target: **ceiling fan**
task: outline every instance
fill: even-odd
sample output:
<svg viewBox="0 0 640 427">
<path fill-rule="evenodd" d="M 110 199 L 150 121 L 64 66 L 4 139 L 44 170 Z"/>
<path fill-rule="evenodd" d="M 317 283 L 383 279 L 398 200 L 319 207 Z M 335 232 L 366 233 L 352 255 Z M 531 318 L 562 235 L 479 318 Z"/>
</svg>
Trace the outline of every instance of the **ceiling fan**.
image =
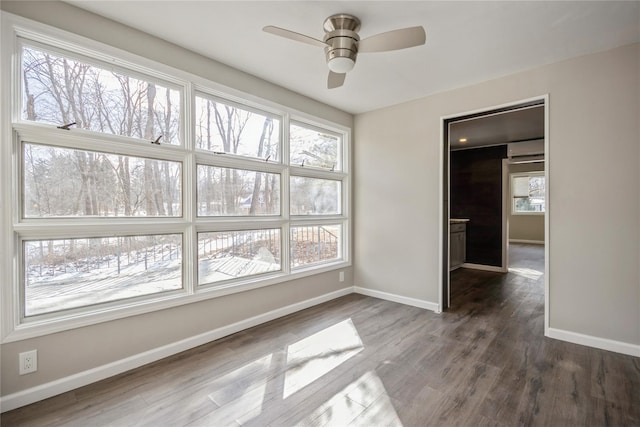
<svg viewBox="0 0 640 427">
<path fill-rule="evenodd" d="M 324 23 L 325 36 L 322 40 L 275 26 L 265 26 L 262 31 L 314 46 L 324 48 L 329 71 L 327 87 L 331 89 L 339 87 L 343 85 L 347 72 L 353 69 L 358 53 L 381 52 L 397 50 L 422 45 L 426 42 L 426 36 L 424 28 L 420 26 L 399 29 L 374 35 L 361 40 L 357 33 L 361 23 L 357 17 L 349 14 L 337 14 L 327 17 Z"/>
</svg>

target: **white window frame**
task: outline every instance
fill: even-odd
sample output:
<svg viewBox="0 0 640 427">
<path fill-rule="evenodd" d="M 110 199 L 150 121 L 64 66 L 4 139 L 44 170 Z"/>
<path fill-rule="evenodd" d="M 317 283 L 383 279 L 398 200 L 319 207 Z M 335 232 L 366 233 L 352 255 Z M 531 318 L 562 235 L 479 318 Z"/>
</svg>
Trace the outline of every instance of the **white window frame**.
<svg viewBox="0 0 640 427">
<path fill-rule="evenodd" d="M 514 182 L 516 178 L 520 178 L 525 177 L 529 178 L 534 177 L 540 177 L 545 178 L 545 171 L 531 171 L 527 172 L 518 172 L 510 174 L 510 186 L 511 208 L 511 215 L 544 215 L 546 210 L 546 205 L 545 210 L 541 211 L 520 211 L 516 210 L 516 199 L 521 197 L 516 197 L 514 194 L 515 186 Z M 546 178 L 545 180 L 545 193 L 546 191 Z"/>
<path fill-rule="evenodd" d="M 2 320 L 1 342 L 12 342 L 241 292 L 351 266 L 351 205 L 350 149 L 352 129 L 222 85 L 201 77 L 59 29 L 1 12 L 2 25 L 0 87 L 2 93 L 9 94 L 0 100 L 0 130 L 3 142 L 0 147 L 0 269 Z M 20 38 L 27 39 L 29 44 L 66 55 L 67 51 L 74 52 L 72 58 L 101 65 L 108 64 L 129 76 L 146 78 L 182 91 L 180 122 L 180 145 L 161 144 L 152 148 L 138 139 L 77 129 L 69 131 L 55 129 L 52 125 L 22 120 Z M 21 313 L 22 271 L 22 241 L 26 239 L 42 239 L 102 236 L 116 233 L 126 235 L 165 234 L 174 232 L 183 235 L 183 289 L 47 314 L 24 319 Z M 97 221 L 89 218 L 67 218 L 44 221 L 22 217 L 21 180 L 21 140 L 47 145 L 98 151 L 108 141 L 115 153 L 182 162 L 182 216 L 167 218 L 122 218 Z M 229 155 L 215 155 L 195 148 L 194 111 L 196 92 L 244 108 L 280 118 L 280 158 L 277 162 Z M 245 169 L 281 174 L 280 216 L 260 217 L 197 217 L 195 206 L 196 164 Z M 197 286 L 197 232 L 277 228 L 281 231 L 281 271 L 240 278 L 210 285 Z M 290 121 L 300 125 L 313 127 L 341 137 L 341 170 L 333 171 L 289 165 L 288 139 Z M 289 256 L 290 226 L 342 224 L 340 260 L 291 269 Z M 291 174 L 315 178 L 336 179 L 342 182 L 340 215 L 289 216 L 289 178 Z"/>
</svg>

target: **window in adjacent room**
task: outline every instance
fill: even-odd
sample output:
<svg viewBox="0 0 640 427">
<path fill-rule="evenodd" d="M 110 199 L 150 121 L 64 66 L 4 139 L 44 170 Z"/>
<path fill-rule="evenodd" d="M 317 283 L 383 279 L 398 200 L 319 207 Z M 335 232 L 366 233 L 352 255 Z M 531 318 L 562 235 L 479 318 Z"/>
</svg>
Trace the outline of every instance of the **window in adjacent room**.
<svg viewBox="0 0 640 427">
<path fill-rule="evenodd" d="M 512 214 L 543 214 L 545 211 L 545 179 L 544 172 L 540 171 L 538 172 L 531 172 L 512 174 L 511 179 L 512 205 Z"/>
</svg>

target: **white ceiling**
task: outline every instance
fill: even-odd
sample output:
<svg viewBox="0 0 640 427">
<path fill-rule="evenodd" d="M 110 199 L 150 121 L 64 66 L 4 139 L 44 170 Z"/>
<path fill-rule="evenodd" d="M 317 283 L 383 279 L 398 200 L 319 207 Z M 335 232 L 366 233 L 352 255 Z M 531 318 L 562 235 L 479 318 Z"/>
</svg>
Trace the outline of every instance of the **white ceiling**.
<svg viewBox="0 0 640 427">
<path fill-rule="evenodd" d="M 281 86 L 351 113 L 359 113 L 498 77 L 576 56 L 640 41 L 640 1 L 571 2 L 567 1 L 466 1 L 221 1 L 125 1 L 69 0 L 72 4 L 151 34 Z M 264 33 L 262 27 L 274 25 L 322 39 L 324 18 L 334 13 L 351 13 L 362 19 L 360 38 L 399 28 L 421 25 L 427 30 L 427 45 L 393 52 L 360 54 L 354 69 L 349 73 L 343 87 L 330 90 L 326 88 L 327 70 L 322 49 Z"/>
</svg>

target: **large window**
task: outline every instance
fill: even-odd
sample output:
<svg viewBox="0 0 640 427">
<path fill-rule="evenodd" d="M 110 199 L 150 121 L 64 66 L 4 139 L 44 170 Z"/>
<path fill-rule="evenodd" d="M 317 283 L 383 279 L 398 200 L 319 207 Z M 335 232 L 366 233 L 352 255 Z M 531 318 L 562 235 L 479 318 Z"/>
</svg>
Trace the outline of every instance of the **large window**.
<svg viewBox="0 0 640 427">
<path fill-rule="evenodd" d="M 224 95 L 215 84 L 172 69 L 124 54 L 122 58 L 108 56 L 89 41 L 81 46 L 63 38 L 60 43 L 16 28 L 15 52 L 4 53 L 1 72 L 11 74 L 11 88 L 3 87 L 3 93 L 15 92 L 17 101 L 5 112 L 5 136 L 1 168 L 13 175 L 1 187 L 5 200 L 11 200 L 13 224 L 5 230 L 13 236 L 6 245 L 16 257 L 1 260 L 6 269 L 2 290 L 11 325 L 3 334 L 19 337 L 27 329 L 31 337 L 55 323 L 58 331 L 74 326 L 72 319 L 85 318 L 85 324 L 228 294 L 345 266 L 350 262 L 348 238 L 349 216 L 348 129 L 280 108 Z M 16 69 L 11 68 L 10 54 L 19 59 Z"/>
<path fill-rule="evenodd" d="M 339 134 L 300 122 L 291 122 L 289 130 L 289 157 L 290 161 L 289 198 L 289 213 L 292 219 L 289 236 L 290 260 L 291 268 L 295 270 L 338 260 L 343 258 L 344 226 L 335 220 L 344 216 L 345 175 L 342 171 L 343 167 L 342 147 L 344 142 Z"/>
<path fill-rule="evenodd" d="M 545 181 L 544 172 L 528 172 L 524 173 L 511 174 L 512 211 L 515 214 L 543 214 L 545 211 Z"/>
</svg>

